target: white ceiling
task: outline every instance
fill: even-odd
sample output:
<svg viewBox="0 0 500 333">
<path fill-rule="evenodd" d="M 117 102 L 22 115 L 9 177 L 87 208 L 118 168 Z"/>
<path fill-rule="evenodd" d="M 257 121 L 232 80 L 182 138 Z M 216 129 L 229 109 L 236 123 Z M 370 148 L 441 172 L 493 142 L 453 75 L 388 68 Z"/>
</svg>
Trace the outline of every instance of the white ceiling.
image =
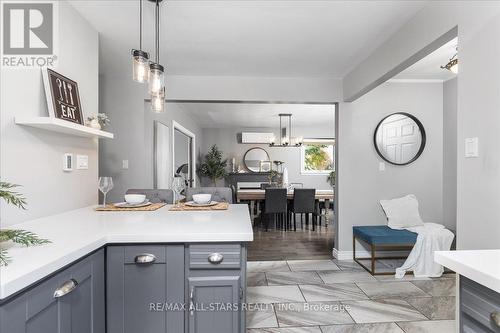
<svg viewBox="0 0 500 333">
<path fill-rule="evenodd" d="M 457 75 L 447 70 L 439 68 L 445 65 L 457 52 L 458 39 L 455 38 L 427 56 L 405 70 L 393 78 L 397 80 L 440 80 L 445 81 L 455 77 Z"/>
<path fill-rule="evenodd" d="M 292 127 L 330 126 L 334 128 L 335 109 L 334 105 L 296 104 L 268 104 L 246 103 L 178 103 L 179 106 L 194 119 L 199 124 L 201 128 L 232 128 L 236 127 L 253 128 L 261 128 L 266 127 L 275 128 L 279 128 L 279 113 L 292 113 Z"/>
<path fill-rule="evenodd" d="M 162 3 L 161 61 L 166 67 L 167 74 L 174 75 L 268 76 L 295 77 L 299 76 L 342 77 L 399 29 L 407 20 L 423 7 L 427 1 L 279 1 L 240 0 L 211 1 L 168 0 Z M 100 71 L 116 75 L 128 75 L 130 71 L 130 50 L 138 47 L 138 0 L 69 0 L 74 6 L 100 33 Z M 145 0 L 145 50 L 152 51 L 153 31 L 153 4 Z"/>
</svg>

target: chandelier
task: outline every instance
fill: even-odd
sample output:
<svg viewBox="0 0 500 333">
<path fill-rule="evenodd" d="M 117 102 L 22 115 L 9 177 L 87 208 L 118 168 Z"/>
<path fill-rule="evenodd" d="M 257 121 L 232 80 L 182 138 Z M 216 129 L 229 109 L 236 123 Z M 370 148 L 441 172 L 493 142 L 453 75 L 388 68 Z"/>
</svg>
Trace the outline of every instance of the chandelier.
<svg viewBox="0 0 500 333">
<path fill-rule="evenodd" d="M 279 133 L 279 143 L 276 143 L 276 139 L 275 136 L 271 137 L 269 145 L 271 147 L 300 147 L 303 142 L 303 137 L 292 137 L 292 114 L 279 113 L 280 122 L 279 123 L 280 125 L 278 133 Z"/>
</svg>

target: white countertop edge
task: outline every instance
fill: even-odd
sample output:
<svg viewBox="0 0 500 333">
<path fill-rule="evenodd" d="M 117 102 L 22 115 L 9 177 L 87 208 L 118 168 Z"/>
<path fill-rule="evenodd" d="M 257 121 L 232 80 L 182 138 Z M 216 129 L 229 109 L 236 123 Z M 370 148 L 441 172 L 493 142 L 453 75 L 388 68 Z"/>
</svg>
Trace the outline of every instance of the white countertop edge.
<svg viewBox="0 0 500 333">
<path fill-rule="evenodd" d="M 253 235 L 249 236 L 243 232 L 242 236 L 235 241 L 235 234 L 219 234 L 216 239 L 197 234 L 186 234 L 190 240 L 189 242 L 179 242 L 177 236 L 170 239 L 164 235 L 160 235 L 156 237 L 149 235 L 142 236 L 132 235 L 115 235 L 103 237 L 71 253 L 69 253 L 55 261 L 47 263 L 25 275 L 19 277 L 12 281 L 2 284 L 0 290 L 0 301 L 44 279 L 67 266 L 85 257 L 94 251 L 104 246 L 123 243 L 137 244 L 158 243 L 192 243 L 231 242 L 236 243 L 249 242 L 253 240 Z"/>
<path fill-rule="evenodd" d="M 0 301 L 26 288 L 30 287 L 34 284 L 46 278 L 74 262 L 79 260 L 105 245 L 105 239 L 104 237 L 75 251 L 66 254 L 53 262 L 47 263 L 35 269 L 28 274 L 19 277 L 12 281 L 2 284 L 0 290 Z"/>
<path fill-rule="evenodd" d="M 179 241 L 179 237 L 175 235 L 171 237 L 164 235 L 149 235 L 151 234 L 143 235 L 128 234 L 108 235 L 105 239 L 105 245 L 108 245 L 124 243 L 186 243 L 197 243 L 230 242 L 237 243 L 253 241 L 253 235 L 249 235 L 248 233 L 244 233 L 238 234 L 233 232 L 228 234 L 221 233 L 207 237 L 207 235 L 197 233 L 191 234 L 186 232 L 183 236 L 190 239 L 187 241 Z"/>
<path fill-rule="evenodd" d="M 434 255 L 436 262 L 454 271 L 458 274 L 466 277 L 488 288 L 500 293 L 500 276 L 491 275 L 486 272 L 477 269 L 461 262 L 457 261 L 457 259 L 452 258 L 447 255 L 451 252 L 457 252 L 455 251 L 437 251 Z"/>
</svg>

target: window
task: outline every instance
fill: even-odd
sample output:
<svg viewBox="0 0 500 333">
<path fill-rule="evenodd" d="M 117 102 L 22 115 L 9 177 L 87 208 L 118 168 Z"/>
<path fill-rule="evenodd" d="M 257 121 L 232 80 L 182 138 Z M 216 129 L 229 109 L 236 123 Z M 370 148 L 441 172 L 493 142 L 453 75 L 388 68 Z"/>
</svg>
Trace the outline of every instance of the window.
<svg viewBox="0 0 500 333">
<path fill-rule="evenodd" d="M 301 173 L 306 174 L 328 174 L 335 169 L 334 164 L 334 149 L 335 139 L 305 139 L 301 148 Z"/>
</svg>

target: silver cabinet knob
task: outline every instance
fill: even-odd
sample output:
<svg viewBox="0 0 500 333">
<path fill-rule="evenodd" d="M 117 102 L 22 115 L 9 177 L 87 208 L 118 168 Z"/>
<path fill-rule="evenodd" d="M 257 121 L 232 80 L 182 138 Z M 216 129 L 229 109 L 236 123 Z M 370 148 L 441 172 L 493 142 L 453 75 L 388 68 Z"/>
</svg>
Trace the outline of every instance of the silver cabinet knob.
<svg viewBox="0 0 500 333">
<path fill-rule="evenodd" d="M 214 265 L 220 264 L 223 260 L 224 258 L 222 254 L 220 253 L 213 253 L 208 256 L 208 261 L 212 264 L 216 264 Z"/>
<path fill-rule="evenodd" d="M 156 260 L 156 256 L 152 254 L 144 253 L 145 254 L 140 254 L 136 256 L 134 260 L 136 264 L 150 264 L 155 262 Z"/>
<path fill-rule="evenodd" d="M 495 313 L 491 313 L 490 316 L 492 320 L 496 325 L 500 327 L 500 312 L 493 312 Z"/>
<path fill-rule="evenodd" d="M 59 298 L 64 296 L 75 290 L 78 285 L 78 282 L 74 279 L 70 279 L 62 284 L 61 286 L 54 291 L 53 297 L 55 298 Z"/>
</svg>

